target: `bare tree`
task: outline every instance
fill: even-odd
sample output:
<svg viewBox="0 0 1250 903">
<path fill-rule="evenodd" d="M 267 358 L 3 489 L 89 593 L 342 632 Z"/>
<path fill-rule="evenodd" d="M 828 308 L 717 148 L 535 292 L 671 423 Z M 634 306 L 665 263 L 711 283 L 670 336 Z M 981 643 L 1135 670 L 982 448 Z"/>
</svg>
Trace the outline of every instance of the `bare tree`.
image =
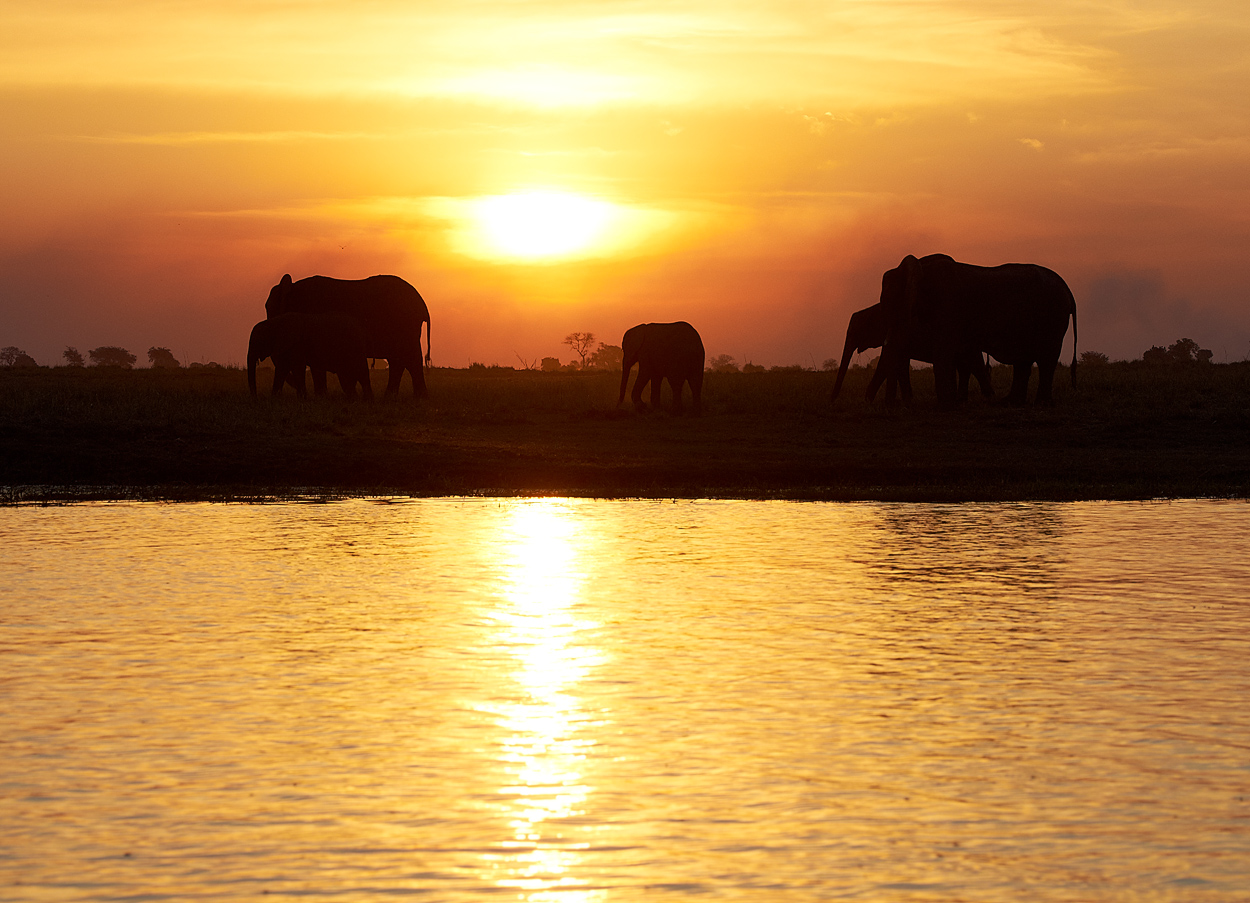
<svg viewBox="0 0 1250 903">
<path fill-rule="evenodd" d="M 586 359 L 595 340 L 594 334 L 589 332 L 575 332 L 569 334 L 564 338 L 563 343 L 569 345 L 580 358 L 581 366 L 585 367 Z"/>
<path fill-rule="evenodd" d="M 515 355 L 522 364 L 522 369 L 528 371 L 539 369 L 539 360 L 535 359 L 532 361 L 527 360 L 518 353 L 514 352 Z"/>
</svg>

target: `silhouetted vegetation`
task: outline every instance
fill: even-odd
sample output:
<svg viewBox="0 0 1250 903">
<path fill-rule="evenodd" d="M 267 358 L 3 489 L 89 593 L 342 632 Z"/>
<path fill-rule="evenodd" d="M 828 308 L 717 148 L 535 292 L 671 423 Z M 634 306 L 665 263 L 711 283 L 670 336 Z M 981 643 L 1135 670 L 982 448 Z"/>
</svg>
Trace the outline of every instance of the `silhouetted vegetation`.
<svg viewBox="0 0 1250 903">
<path fill-rule="evenodd" d="M 152 346 L 148 350 L 148 358 L 151 366 L 155 368 L 177 368 L 182 367 L 180 363 L 174 356 L 169 348 Z"/>
<path fill-rule="evenodd" d="M 85 362 L 81 353 L 73 346 L 67 346 L 62 355 L 66 363 L 66 366 L 75 367 L 81 367 L 85 366 Z"/>
<path fill-rule="evenodd" d="M 586 364 L 588 368 L 615 371 L 619 372 L 622 368 L 623 362 L 623 350 L 620 346 L 610 345 L 600 342 L 596 350 L 589 355 Z"/>
<path fill-rule="evenodd" d="M 579 356 L 581 368 L 585 368 L 586 363 L 586 359 L 595 340 L 594 334 L 590 332 L 574 332 L 569 334 L 563 339 L 563 343 L 569 345 L 575 353 Z"/>
<path fill-rule="evenodd" d="M 739 372 L 739 369 L 733 356 L 728 354 L 721 354 L 709 359 L 707 368 L 710 372 L 725 373 Z"/>
<path fill-rule="evenodd" d="M 1154 366 L 1187 366 L 1203 364 L 1210 364 L 1213 356 L 1212 351 L 1200 348 L 1196 342 L 1188 338 L 1181 338 L 1171 345 L 1165 348 L 1161 346 L 1153 346 L 1144 353 L 1142 359 L 1146 364 Z"/>
<path fill-rule="evenodd" d="M 1096 367 L 1105 365 L 1109 363 L 1109 357 L 1104 353 L 1093 350 L 1082 352 L 1079 357 L 1079 365 L 1083 367 Z"/>
<path fill-rule="evenodd" d="M 109 367 L 125 369 L 131 369 L 138 358 L 126 349 L 116 346 L 101 346 L 95 349 L 89 350 L 88 354 L 94 367 Z"/>
<path fill-rule="evenodd" d="M 8 346 L 0 350 L 0 366 L 7 367 L 38 367 L 37 362 L 28 354 L 16 346 Z"/>
<path fill-rule="evenodd" d="M 409 397 L 349 405 L 338 393 L 301 402 L 293 396 L 250 398 L 242 369 L 6 368 L 0 371 L 0 484 L 10 498 L 151 496 L 184 498 L 243 497 L 308 491 L 446 494 L 555 493 L 610 496 L 682 496 L 924 500 L 1130 498 L 1250 494 L 1250 363 L 1159 368 L 1135 360 L 1084 370 L 1074 390 L 1060 367 L 1054 407 L 1014 408 L 973 399 L 955 411 L 938 411 L 930 374 L 914 375 L 915 404 L 891 408 L 861 401 L 872 370 L 852 368 L 837 405 L 827 402 L 834 374 L 800 369 L 705 374 L 701 419 L 616 408 L 619 375 L 605 370 L 545 373 L 496 367 L 429 370 L 430 399 L 420 403 Z M 1011 368 L 994 367 L 995 389 L 1005 395 Z M 385 387 L 386 369 L 371 373 L 377 394 Z"/>
</svg>

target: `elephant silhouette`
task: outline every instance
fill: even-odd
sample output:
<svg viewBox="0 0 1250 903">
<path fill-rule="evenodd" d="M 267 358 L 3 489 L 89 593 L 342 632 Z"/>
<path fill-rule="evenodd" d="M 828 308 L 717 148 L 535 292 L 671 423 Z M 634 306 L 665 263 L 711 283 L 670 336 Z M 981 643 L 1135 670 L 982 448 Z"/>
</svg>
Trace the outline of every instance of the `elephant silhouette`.
<svg viewBox="0 0 1250 903">
<path fill-rule="evenodd" d="M 835 401 L 839 394 L 853 354 L 884 345 L 886 336 L 886 309 L 879 303 L 853 313 L 848 324 L 844 348 L 837 376 L 830 400 Z M 906 401 L 912 397 L 910 381 L 910 359 L 933 364 L 935 355 L 923 336 L 917 336 L 908 350 L 906 366 L 898 367 L 893 373 L 879 366 L 875 369 L 865 394 L 866 401 L 873 402 L 882 383 L 886 384 L 887 400 L 892 402 L 897 387 Z M 988 399 L 994 398 L 989 366 L 979 352 L 970 352 L 961 356 L 957 363 L 957 372 L 959 380 L 958 396 L 960 401 L 967 400 L 970 377 L 975 376 L 983 396 Z"/>
<path fill-rule="evenodd" d="M 414 287 L 401 278 L 393 275 L 378 275 L 359 280 L 343 280 L 317 275 L 294 281 L 287 274 L 272 288 L 265 305 L 268 318 L 290 313 L 311 313 L 347 315 L 357 320 L 363 330 L 366 355 L 370 358 L 383 358 L 388 361 L 389 371 L 386 395 L 397 395 L 405 369 L 411 374 L 414 396 L 427 395 L 421 348 L 421 324 L 426 326 L 426 342 L 425 365 L 430 361 L 430 314 L 425 301 Z"/>
<path fill-rule="evenodd" d="M 697 330 L 689 322 L 648 323 L 635 326 L 626 331 L 622 339 L 623 362 L 618 407 L 624 400 L 633 365 L 638 364 L 638 375 L 630 397 L 636 409 L 645 410 L 642 396 L 645 386 L 651 385 L 651 407 L 658 409 L 661 398 L 661 384 L 666 378 L 672 388 L 674 411 L 682 411 L 683 384 L 689 383 L 693 399 L 694 414 L 701 414 L 701 394 L 704 371 L 704 346 Z"/>
<path fill-rule="evenodd" d="M 1057 273 L 1041 265 L 1012 263 L 988 268 L 956 261 L 947 255 L 935 254 L 918 259 L 911 255 L 883 275 L 881 301 L 887 326 L 880 363 L 886 375 L 902 371 L 917 346 L 931 349 L 939 403 L 948 405 L 957 400 L 956 374 L 960 361 L 973 354 L 987 353 L 998 361 L 1013 366 L 1013 379 L 1007 402 L 1025 404 L 1033 363 L 1037 364 L 1039 375 L 1036 403 L 1051 404 L 1053 381 L 1070 319 L 1073 331 L 1072 385 L 1076 380 L 1076 304 L 1071 290 Z"/>
<path fill-rule="evenodd" d="M 356 384 L 360 383 L 364 400 L 372 400 L 373 395 L 370 381 L 364 329 L 354 318 L 340 314 L 288 313 L 262 320 L 253 327 L 249 342 L 247 362 L 249 391 L 256 396 L 256 366 L 264 358 L 272 358 L 275 368 L 272 395 L 278 395 L 289 381 L 302 399 L 306 394 L 304 371 L 306 367 L 312 370 L 315 394 L 326 395 L 326 372 L 336 373 L 345 394 L 354 398 Z"/>
</svg>

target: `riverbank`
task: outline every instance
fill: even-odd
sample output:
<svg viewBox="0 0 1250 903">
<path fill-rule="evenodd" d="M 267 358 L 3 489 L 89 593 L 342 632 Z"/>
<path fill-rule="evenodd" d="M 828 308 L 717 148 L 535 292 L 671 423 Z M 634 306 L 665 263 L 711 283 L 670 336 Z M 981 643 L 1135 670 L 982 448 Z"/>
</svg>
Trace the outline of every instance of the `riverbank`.
<svg viewBox="0 0 1250 903">
<path fill-rule="evenodd" d="M 701 418 L 616 410 L 619 373 L 551 373 L 486 368 L 429 371 L 430 399 L 415 402 L 406 381 L 401 398 L 349 404 L 334 386 L 326 399 L 250 398 L 243 371 L 226 369 L 112 371 L 62 368 L 0 370 L 0 503 L 122 498 L 202 500 L 349 495 L 536 495 L 952 501 L 1250 497 L 1250 362 L 1172 370 L 1133 363 L 1081 368 L 1076 390 L 1061 367 L 1053 407 L 1015 409 L 974 399 L 957 411 L 936 410 L 929 373 L 916 373 L 914 405 L 892 409 L 861 401 L 868 371 L 852 370 L 837 405 L 828 403 L 833 374 L 797 370 L 707 375 Z M 1005 395 L 1011 371 L 996 367 L 995 388 Z M 385 386 L 385 370 L 374 373 L 378 395 Z"/>
</svg>

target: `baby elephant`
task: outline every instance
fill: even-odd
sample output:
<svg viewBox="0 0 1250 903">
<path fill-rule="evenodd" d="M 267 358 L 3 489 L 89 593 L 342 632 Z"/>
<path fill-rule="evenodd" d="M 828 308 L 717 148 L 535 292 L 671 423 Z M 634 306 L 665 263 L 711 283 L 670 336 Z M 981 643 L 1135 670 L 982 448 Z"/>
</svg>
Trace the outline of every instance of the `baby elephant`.
<svg viewBox="0 0 1250 903">
<path fill-rule="evenodd" d="M 304 367 L 312 369 L 315 394 L 324 395 L 326 391 L 326 372 L 336 373 L 345 395 L 355 397 L 355 384 L 360 383 L 364 399 L 373 400 L 363 328 L 355 318 L 343 314 L 323 313 L 286 313 L 260 321 L 252 329 L 248 352 L 248 385 L 253 397 L 257 394 L 256 365 L 266 357 L 272 358 L 275 368 L 272 394 L 279 395 L 284 384 L 290 380 L 300 398 L 305 398 Z"/>
</svg>

